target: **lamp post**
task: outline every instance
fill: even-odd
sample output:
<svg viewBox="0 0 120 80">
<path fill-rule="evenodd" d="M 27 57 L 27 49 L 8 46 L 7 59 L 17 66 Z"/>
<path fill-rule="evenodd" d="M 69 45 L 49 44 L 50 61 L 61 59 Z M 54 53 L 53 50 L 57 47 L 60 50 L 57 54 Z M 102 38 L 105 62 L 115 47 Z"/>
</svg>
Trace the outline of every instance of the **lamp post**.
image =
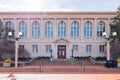
<svg viewBox="0 0 120 80">
<path fill-rule="evenodd" d="M 107 41 L 107 60 L 110 60 L 110 42 L 112 38 L 109 36 L 108 35 L 106 32 L 103 32 L 103 35 L 104 37 Z M 112 32 L 112 36 L 116 36 L 118 34 L 116 32 Z"/>
<path fill-rule="evenodd" d="M 22 33 L 23 32 L 19 32 L 17 37 L 15 37 L 15 68 L 19 67 L 18 66 L 18 40 L 21 39 Z M 10 37 L 13 35 L 12 32 L 9 32 L 8 35 Z"/>
<path fill-rule="evenodd" d="M 73 52 L 74 50 L 72 48 L 71 52 L 72 50 L 72 56 L 71 56 L 73 60 Z"/>
<path fill-rule="evenodd" d="M 52 49 L 49 51 L 51 52 L 51 56 L 50 56 L 52 59 Z"/>
</svg>

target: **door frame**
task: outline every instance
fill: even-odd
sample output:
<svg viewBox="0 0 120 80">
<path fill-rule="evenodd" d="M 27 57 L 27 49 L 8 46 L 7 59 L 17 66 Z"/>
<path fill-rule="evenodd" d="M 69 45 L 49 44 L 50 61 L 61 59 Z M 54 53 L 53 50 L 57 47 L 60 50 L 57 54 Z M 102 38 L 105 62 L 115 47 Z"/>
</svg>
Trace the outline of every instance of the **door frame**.
<svg viewBox="0 0 120 80">
<path fill-rule="evenodd" d="M 58 45 L 57 48 L 57 53 L 58 59 L 66 59 L 66 45 Z M 62 54 L 60 57 L 59 53 L 60 55 L 59 51 L 64 52 L 64 56 L 62 52 Z M 59 49 L 59 47 L 65 47 L 63 49 Z"/>
</svg>

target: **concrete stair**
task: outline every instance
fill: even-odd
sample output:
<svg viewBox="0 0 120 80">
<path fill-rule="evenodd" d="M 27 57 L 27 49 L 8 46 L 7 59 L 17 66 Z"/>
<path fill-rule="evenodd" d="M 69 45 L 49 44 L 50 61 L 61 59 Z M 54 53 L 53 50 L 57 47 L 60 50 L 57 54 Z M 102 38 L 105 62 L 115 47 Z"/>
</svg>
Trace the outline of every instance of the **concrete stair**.
<svg viewBox="0 0 120 80">
<path fill-rule="evenodd" d="M 51 65 L 53 66 L 60 65 L 58 66 L 65 65 L 63 66 L 67 65 L 65 66 L 70 65 L 68 66 L 77 65 L 85 65 L 83 64 L 88 65 L 94 65 L 92 64 L 87 60 L 36 60 L 32 61 L 32 64 L 30 65 Z"/>
</svg>

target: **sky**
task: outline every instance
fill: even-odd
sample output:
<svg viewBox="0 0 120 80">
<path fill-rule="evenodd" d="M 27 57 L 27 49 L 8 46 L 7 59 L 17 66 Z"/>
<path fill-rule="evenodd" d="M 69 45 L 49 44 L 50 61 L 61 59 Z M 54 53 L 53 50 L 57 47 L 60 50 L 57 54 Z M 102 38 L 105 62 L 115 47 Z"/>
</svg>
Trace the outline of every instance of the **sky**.
<svg viewBox="0 0 120 80">
<path fill-rule="evenodd" d="M 49 11 L 48 12 L 54 11 L 58 12 L 59 11 L 116 11 L 117 9 L 120 5 L 120 0 L 0 0 L 0 12 L 26 12 L 24 11 L 29 12 L 29 11 L 31 12 Z"/>
</svg>

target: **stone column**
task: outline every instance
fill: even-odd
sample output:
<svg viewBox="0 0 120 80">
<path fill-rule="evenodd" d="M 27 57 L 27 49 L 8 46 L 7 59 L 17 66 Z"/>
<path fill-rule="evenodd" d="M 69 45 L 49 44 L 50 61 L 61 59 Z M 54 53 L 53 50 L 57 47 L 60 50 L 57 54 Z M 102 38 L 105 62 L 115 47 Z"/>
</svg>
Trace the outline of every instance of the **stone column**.
<svg viewBox="0 0 120 80">
<path fill-rule="evenodd" d="M 41 22 L 40 25 L 41 23 L 40 30 L 40 34 L 41 40 L 43 40 L 45 35 L 44 34 L 44 23 L 43 18 L 41 18 Z"/>
<path fill-rule="evenodd" d="M 55 17 L 54 19 L 54 23 L 52 24 L 54 24 L 53 31 L 53 35 L 55 41 L 57 38 L 57 22 Z"/>
<path fill-rule="evenodd" d="M 27 35 L 28 37 L 26 38 L 31 39 L 32 35 L 32 21 L 31 23 L 29 18 L 27 22 L 28 22 L 27 25 L 28 23 L 27 30 Z"/>
<path fill-rule="evenodd" d="M 106 31 L 108 34 L 109 36 L 110 34 L 110 24 L 109 26 L 110 22 L 110 19 L 108 17 L 105 27 L 106 25 Z"/>
<path fill-rule="evenodd" d="M 70 19 L 68 17 L 68 22 L 66 31 L 67 31 L 66 37 L 67 35 L 67 40 L 71 40 L 70 39 L 71 32 L 70 34 L 71 30 L 70 32 L 71 28 Z"/>
<path fill-rule="evenodd" d="M 80 31 L 80 39 L 83 40 L 84 38 L 84 23 L 83 18 L 81 18 Z"/>
<path fill-rule="evenodd" d="M 92 29 L 93 29 L 92 33 L 93 35 L 92 36 L 95 41 L 97 38 L 97 22 L 95 17 L 94 20 L 94 21 Z"/>
<path fill-rule="evenodd" d="M 20 22 L 16 17 L 14 26 L 15 28 L 15 35 L 16 37 L 19 31 L 19 24 Z"/>
</svg>

